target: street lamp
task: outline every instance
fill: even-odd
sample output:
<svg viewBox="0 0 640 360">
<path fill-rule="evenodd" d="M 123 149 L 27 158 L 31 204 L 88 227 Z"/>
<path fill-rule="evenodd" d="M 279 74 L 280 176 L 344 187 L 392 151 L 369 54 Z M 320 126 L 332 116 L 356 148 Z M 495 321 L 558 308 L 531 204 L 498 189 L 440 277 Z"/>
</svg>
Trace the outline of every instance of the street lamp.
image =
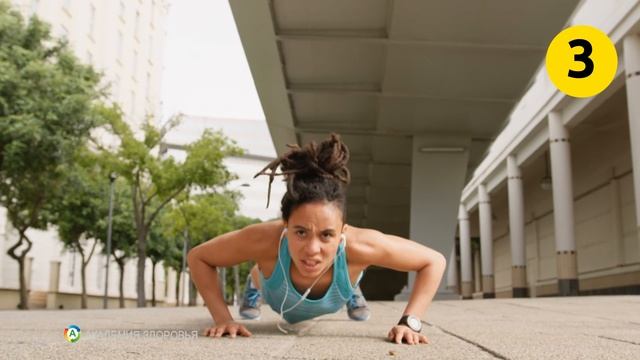
<svg viewBox="0 0 640 360">
<path fill-rule="evenodd" d="M 114 184 L 117 177 L 117 173 L 113 172 L 109 174 L 110 186 L 109 205 L 108 218 L 107 241 L 107 251 L 106 266 L 105 287 L 103 301 L 103 308 L 107 310 L 108 304 L 108 294 L 109 272 L 109 266 L 111 251 L 112 224 L 113 208 Z"/>
</svg>

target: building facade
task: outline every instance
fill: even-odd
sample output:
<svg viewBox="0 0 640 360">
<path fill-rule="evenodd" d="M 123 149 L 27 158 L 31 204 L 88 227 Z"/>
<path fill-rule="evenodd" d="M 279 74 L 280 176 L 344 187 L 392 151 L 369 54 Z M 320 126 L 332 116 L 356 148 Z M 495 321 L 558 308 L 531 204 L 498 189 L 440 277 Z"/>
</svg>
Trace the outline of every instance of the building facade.
<svg viewBox="0 0 640 360">
<path fill-rule="evenodd" d="M 588 24 L 603 30 L 615 44 L 618 54 L 618 67 L 614 80 L 606 90 L 594 97 L 582 99 L 570 97 L 562 93 L 550 82 L 544 67 L 539 70 L 532 85 L 514 109 L 505 128 L 496 139 L 487 155 L 463 190 L 458 217 L 458 250 L 451 253 L 448 282 L 465 298 L 480 297 L 510 297 L 606 294 L 640 294 L 640 85 L 640 3 L 636 1 L 617 1 L 609 2 L 587 1 L 582 4 L 569 24 Z"/>
<path fill-rule="evenodd" d="M 161 95 L 164 47 L 169 6 L 167 0 L 137 0 L 133 1 L 93 0 L 11 0 L 12 5 L 27 19 L 34 15 L 50 24 L 53 37 L 65 37 L 77 57 L 103 74 L 103 86 L 109 87 L 109 99 L 120 106 L 128 123 L 136 130 L 148 117 L 157 123 L 162 116 Z M 81 262 L 80 255 L 64 250 L 54 228 L 47 231 L 30 230 L 29 234 L 34 246 L 27 255 L 26 274 L 28 287 L 30 291 L 30 308 L 77 308 L 81 306 L 78 295 L 81 291 L 80 276 Z M 4 209 L 0 209 L 0 308 L 14 309 L 18 301 L 18 263 L 7 255 L 6 251 L 16 240 L 16 234 L 7 221 Z M 87 292 L 89 296 L 89 307 L 101 307 L 104 290 L 106 257 L 101 255 L 97 248 L 87 268 Z M 175 292 L 171 290 L 175 285 L 176 273 L 169 274 L 167 279 L 163 270 L 158 265 L 156 295 L 161 302 L 175 303 Z M 136 265 L 134 260 L 127 262 L 125 270 L 124 292 L 127 306 L 134 306 L 136 297 L 135 284 Z M 111 261 L 109 272 L 109 294 L 113 307 L 117 307 L 119 272 L 116 263 Z M 147 294 L 151 294 L 151 262 L 147 266 Z M 53 292 L 57 295 L 53 300 L 48 294 Z M 88 247 L 94 244 L 89 240 Z"/>
</svg>

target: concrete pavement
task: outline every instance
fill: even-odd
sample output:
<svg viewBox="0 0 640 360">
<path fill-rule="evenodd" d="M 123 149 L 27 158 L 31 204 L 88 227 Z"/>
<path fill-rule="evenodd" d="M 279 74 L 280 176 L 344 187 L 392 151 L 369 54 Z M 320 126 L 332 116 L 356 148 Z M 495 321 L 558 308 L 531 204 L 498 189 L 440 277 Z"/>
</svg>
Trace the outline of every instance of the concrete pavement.
<svg viewBox="0 0 640 360">
<path fill-rule="evenodd" d="M 373 317 L 367 322 L 348 321 L 346 311 L 297 324 L 292 335 L 283 335 L 276 328 L 277 315 L 264 305 L 262 321 L 243 321 L 254 335 L 250 338 L 212 339 L 194 335 L 212 322 L 205 308 L 159 308 L 102 310 L 0 311 L 0 347 L 4 358 L 130 358 L 134 359 L 163 358 L 261 359 L 272 358 L 307 359 L 640 359 L 640 296 L 590 297 L 473 300 L 469 301 L 435 301 L 426 316 L 424 332 L 430 340 L 430 345 L 411 346 L 393 344 L 384 339 L 388 331 L 397 321 L 405 304 L 400 302 L 370 302 Z M 68 343 L 63 336 L 63 329 L 72 324 L 81 327 L 81 337 L 77 343 Z"/>
</svg>

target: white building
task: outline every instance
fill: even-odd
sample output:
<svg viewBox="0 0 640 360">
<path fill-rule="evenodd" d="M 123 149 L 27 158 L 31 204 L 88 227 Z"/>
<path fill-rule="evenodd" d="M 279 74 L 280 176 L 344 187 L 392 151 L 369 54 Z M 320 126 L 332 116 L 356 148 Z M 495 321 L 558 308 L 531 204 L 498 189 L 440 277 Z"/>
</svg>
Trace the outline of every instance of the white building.
<svg viewBox="0 0 640 360">
<path fill-rule="evenodd" d="M 147 116 L 157 121 L 161 118 L 161 94 L 163 61 L 168 5 L 167 0 L 12 0 L 12 4 L 27 18 L 34 14 L 51 25 L 53 36 L 66 37 L 75 53 L 80 60 L 91 64 L 104 75 L 104 83 L 111 86 L 111 100 L 119 104 L 132 128 L 137 129 Z M 80 255 L 64 251 L 55 231 L 29 231 L 34 246 L 27 256 L 27 282 L 29 286 L 31 307 L 44 307 L 46 302 L 46 293 L 56 287 L 59 293 L 57 303 L 47 305 L 56 308 L 62 306 L 66 308 L 79 307 L 80 279 Z M 14 244 L 16 237 L 8 225 L 4 211 L 0 211 L 0 308 L 15 308 L 17 303 L 18 273 L 17 262 L 6 254 L 7 248 Z M 98 255 L 98 248 L 87 268 L 87 289 L 89 296 L 89 307 L 100 307 L 103 292 L 105 257 Z M 131 261 L 126 268 L 125 290 L 128 306 L 135 304 L 135 261 Z M 165 289 L 164 272 L 158 269 L 156 279 L 158 279 L 157 292 L 158 299 L 163 300 L 167 293 L 174 303 L 171 284 Z M 109 296 L 118 297 L 118 271 L 116 263 L 111 262 L 109 278 Z M 55 285 L 50 283 L 51 277 L 57 273 L 59 278 Z M 150 264 L 146 267 L 148 280 L 151 274 Z M 149 280 L 146 293 L 150 295 L 151 285 Z M 175 280 L 175 275 L 171 275 L 170 282 Z"/>
<path fill-rule="evenodd" d="M 163 59 L 163 51 L 165 43 L 168 8 L 168 0 L 12 0 L 13 4 L 27 17 L 35 15 L 52 25 L 52 34 L 57 37 L 66 37 L 75 53 L 79 59 L 94 66 L 98 70 L 104 72 L 104 81 L 111 85 L 111 98 L 120 105 L 132 127 L 137 128 L 147 115 L 157 119 L 161 117 L 160 101 L 162 81 Z"/>
<path fill-rule="evenodd" d="M 194 141 L 201 136 L 205 129 L 220 130 L 228 137 L 233 140 L 245 151 L 244 155 L 225 159 L 224 163 L 231 172 L 237 175 L 238 179 L 231 182 L 227 188 L 242 192 L 243 198 L 240 203 L 239 213 L 245 216 L 267 220 L 280 217 L 280 201 L 286 190 L 281 178 L 277 176 L 272 185 L 270 207 L 266 208 L 268 185 L 268 178 L 263 176 L 254 179 L 254 175 L 276 157 L 276 152 L 272 143 L 267 124 L 264 120 L 242 119 L 229 119 L 194 116 L 185 116 L 181 124 L 166 135 L 165 140 L 170 154 L 179 160 L 184 159 L 184 152 L 180 151 L 180 146 Z M 279 155 L 287 149 L 278 149 Z"/>
</svg>

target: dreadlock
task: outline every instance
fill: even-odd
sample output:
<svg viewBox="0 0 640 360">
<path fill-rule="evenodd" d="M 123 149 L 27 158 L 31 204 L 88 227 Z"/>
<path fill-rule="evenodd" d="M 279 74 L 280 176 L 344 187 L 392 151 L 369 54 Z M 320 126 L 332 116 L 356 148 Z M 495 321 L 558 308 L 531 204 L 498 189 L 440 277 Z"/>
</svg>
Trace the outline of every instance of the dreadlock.
<svg viewBox="0 0 640 360">
<path fill-rule="evenodd" d="M 293 210 L 302 204 L 319 201 L 335 202 L 338 207 L 342 210 L 343 218 L 346 218 L 346 187 L 350 181 L 350 173 L 347 167 L 349 156 L 349 150 L 337 134 L 332 133 L 330 138 L 325 140 L 318 144 L 313 141 L 302 147 L 295 144 L 286 145 L 291 149 L 270 163 L 253 177 L 264 175 L 269 176 L 269 184 L 267 200 L 267 208 L 270 201 L 271 184 L 276 176 L 283 176 L 286 182 L 287 190 L 281 201 L 281 210 L 283 219 L 287 220 Z M 276 171 L 279 166 L 282 172 Z"/>
</svg>

